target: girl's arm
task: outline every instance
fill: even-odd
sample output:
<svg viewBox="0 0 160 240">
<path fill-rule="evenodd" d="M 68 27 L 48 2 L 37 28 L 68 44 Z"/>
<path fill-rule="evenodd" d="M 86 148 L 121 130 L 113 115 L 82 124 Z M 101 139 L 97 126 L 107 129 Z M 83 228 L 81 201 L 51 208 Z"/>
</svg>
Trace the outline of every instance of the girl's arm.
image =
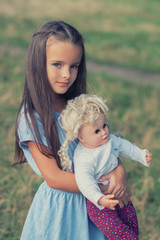
<svg viewBox="0 0 160 240">
<path fill-rule="evenodd" d="M 49 187 L 62 190 L 71 192 L 75 192 L 79 193 L 80 192 L 78 188 L 76 183 L 74 174 L 72 173 L 66 172 L 61 170 L 58 166 L 55 159 L 53 158 L 49 158 L 42 154 L 38 148 L 35 142 L 28 141 L 28 146 L 36 164 Z"/>
<path fill-rule="evenodd" d="M 101 177 L 101 178 L 98 180 L 102 182 L 105 180 L 109 180 L 109 184 L 105 186 L 103 185 L 99 185 L 99 186 L 101 190 L 105 195 L 110 194 L 114 194 L 115 198 L 119 200 L 119 204 L 121 208 L 122 207 L 126 204 L 127 204 L 130 199 L 131 195 L 131 193 L 129 189 L 127 188 L 126 183 L 126 173 L 125 169 L 120 160 L 119 158 L 118 161 L 119 163 L 116 169 L 106 175 Z"/>
</svg>

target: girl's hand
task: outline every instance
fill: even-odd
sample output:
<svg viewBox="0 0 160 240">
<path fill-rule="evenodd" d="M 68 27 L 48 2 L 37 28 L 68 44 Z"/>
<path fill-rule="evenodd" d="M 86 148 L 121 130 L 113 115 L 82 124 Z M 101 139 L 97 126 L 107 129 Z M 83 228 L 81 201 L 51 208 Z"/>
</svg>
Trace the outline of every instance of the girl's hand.
<svg viewBox="0 0 160 240">
<path fill-rule="evenodd" d="M 119 158 L 119 164 L 116 169 L 106 175 L 105 175 L 99 179 L 99 182 L 102 182 L 106 180 L 109 180 L 109 184 L 108 184 L 105 186 L 101 184 L 99 184 L 99 186 L 101 190 L 102 193 L 106 195 L 109 194 L 114 194 L 115 198 L 120 201 L 119 202 L 120 207 L 122 207 L 127 204 L 130 199 L 131 195 L 131 193 L 127 187 L 126 186 L 126 173 L 125 169 L 122 164 L 120 160 Z"/>
<path fill-rule="evenodd" d="M 107 195 L 108 194 L 114 194 L 114 195 L 116 199 L 122 197 L 126 190 L 126 173 L 125 169 L 122 164 L 120 160 L 118 159 L 119 160 L 119 164 L 116 169 L 115 169 L 111 172 L 106 175 L 103 176 L 97 181 L 102 182 L 108 179 L 109 183 L 107 186 L 100 186 L 100 188 L 103 194 Z"/>
<path fill-rule="evenodd" d="M 152 159 L 152 154 L 150 152 L 146 152 L 146 157 L 147 165 L 150 166 L 150 163 Z"/>
<path fill-rule="evenodd" d="M 119 205 L 121 209 L 122 208 L 126 205 L 127 205 L 130 200 L 130 198 L 132 195 L 129 189 L 128 190 L 127 186 L 122 196 L 120 197 L 115 198 L 119 201 Z M 99 184 L 99 186 L 103 194 L 106 193 L 104 194 L 109 194 L 107 193 L 108 191 L 108 185 L 110 184 L 106 185 Z"/>
<path fill-rule="evenodd" d="M 128 188 L 126 186 L 126 189 L 123 195 L 121 196 L 123 197 L 118 198 L 119 202 L 120 209 L 121 208 L 122 208 L 126 205 L 127 205 L 130 200 L 130 199 L 132 195 L 132 194 Z"/>
<path fill-rule="evenodd" d="M 113 193 L 112 195 L 108 195 L 104 196 L 99 199 L 98 204 L 103 206 L 112 210 L 115 210 L 115 206 L 120 203 L 118 202 L 120 201 L 113 199 L 114 197 Z"/>
</svg>

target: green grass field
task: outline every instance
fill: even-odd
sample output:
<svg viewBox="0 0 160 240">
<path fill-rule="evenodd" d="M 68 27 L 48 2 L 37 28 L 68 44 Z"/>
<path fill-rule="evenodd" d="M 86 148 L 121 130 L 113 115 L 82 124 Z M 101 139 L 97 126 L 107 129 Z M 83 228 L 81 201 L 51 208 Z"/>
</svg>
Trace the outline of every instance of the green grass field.
<svg viewBox="0 0 160 240">
<path fill-rule="evenodd" d="M 54 19 L 62 19 L 77 27 L 83 33 L 85 40 L 87 58 L 94 61 L 139 70 L 143 72 L 155 72 L 160 73 L 160 19 L 159 15 L 160 3 L 158 0 L 151 1 L 149 0 L 134 1 L 128 0 L 114 1 L 76 0 L 60 1 L 48 0 L 22 1 L 18 0 L 8 1 L 0 0 L 0 97 L 0 130 L 1 134 L 0 143 L 0 189 L 1 193 L 0 198 L 0 240 L 18 240 L 20 235 L 25 218 L 34 195 L 41 182 L 40 178 L 34 174 L 30 167 L 26 163 L 22 166 L 12 167 L 9 166 L 13 160 L 14 154 L 14 127 L 17 110 L 21 99 L 24 81 L 25 59 L 27 48 L 33 33 L 37 27 L 46 21 Z M 88 79 L 89 91 L 93 91 L 97 94 L 107 99 L 110 110 L 108 116 L 113 131 L 120 131 L 126 138 L 144 148 L 148 148 L 153 154 L 153 162 L 150 168 L 146 168 L 137 163 L 122 159 L 127 170 L 128 184 L 133 194 L 132 199 L 137 210 L 140 228 L 140 240 L 155 240 L 159 239 L 160 207 L 159 209 L 160 190 L 160 168 L 158 163 L 160 154 L 160 104 L 160 89 L 151 85 L 124 81 L 124 79 L 115 77 L 105 73 L 97 73 L 88 72 Z"/>
</svg>

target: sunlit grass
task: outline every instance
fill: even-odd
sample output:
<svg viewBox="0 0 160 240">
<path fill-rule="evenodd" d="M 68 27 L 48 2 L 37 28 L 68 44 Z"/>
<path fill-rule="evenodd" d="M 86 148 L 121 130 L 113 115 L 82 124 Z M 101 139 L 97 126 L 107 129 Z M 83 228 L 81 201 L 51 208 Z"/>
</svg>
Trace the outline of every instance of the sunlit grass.
<svg viewBox="0 0 160 240">
<path fill-rule="evenodd" d="M 127 170 L 128 185 L 133 194 L 132 199 L 135 205 L 138 215 L 140 230 L 140 239 L 146 240 L 151 239 L 155 240 L 159 238 L 159 223 L 160 219 L 159 200 L 160 177 L 159 176 L 160 168 L 158 163 L 160 152 L 159 144 L 160 140 L 160 121 L 159 123 L 160 109 L 159 102 L 160 100 L 159 89 L 153 88 L 151 86 L 129 83 L 111 76 L 104 74 L 89 74 L 89 82 L 99 95 L 106 99 L 107 99 L 109 107 L 108 118 L 110 122 L 111 130 L 114 132 L 119 132 L 126 138 L 140 147 L 149 149 L 153 154 L 153 162 L 149 169 L 137 163 L 121 158 Z"/>
<path fill-rule="evenodd" d="M 123 0 L 119 2 L 102 0 L 98 1 L 73 0 L 56 2 L 49 0 L 22 1 L 18 0 L 11 1 L 7 0 L 5 1 L 1 0 L 0 16 L 0 38 L 1 42 L 0 47 L 0 131 L 1 132 L 0 145 L 1 156 L 0 161 L 0 212 L 0 224 L 1 228 L 0 235 L 0 239 L 5 240 L 18 240 L 31 202 L 41 180 L 31 169 L 27 164 L 15 167 L 10 167 L 10 163 L 13 161 L 14 153 L 14 128 L 17 111 L 21 99 L 24 81 L 25 61 L 25 56 L 27 48 L 33 33 L 38 26 L 44 22 L 56 18 L 60 18 L 74 25 L 81 31 L 84 36 L 86 48 L 87 58 L 100 62 L 130 67 L 150 71 L 160 71 L 160 52 L 159 47 L 160 32 L 159 1 L 153 1 L 145 0 L 139 1 Z M 132 198 L 138 214 L 140 229 L 140 240 L 155 240 L 159 239 L 159 226 L 160 218 L 159 199 L 160 179 L 159 174 L 160 170 L 159 163 L 160 150 L 159 146 L 160 138 L 160 97 L 159 90 L 150 85 L 143 85 L 131 82 L 127 82 L 122 79 L 104 73 L 94 74 L 88 73 L 89 90 L 94 89 L 95 93 L 107 99 L 110 110 L 108 116 L 112 130 L 121 132 L 128 140 L 137 143 L 140 147 L 150 149 L 153 154 L 153 162 L 150 168 L 146 168 L 137 163 L 122 159 L 127 169 L 128 185 L 134 194 Z"/>
<path fill-rule="evenodd" d="M 115 1 L 103 1 L 105 0 L 95 1 L 90 0 L 86 2 L 83 0 L 71 1 L 60 1 L 56 4 L 50 0 L 45 1 L 39 0 L 22 2 L 24 1 L 15 0 L 12 2 L 8 1 L 2 2 L 0 11 L 1 15 L 0 19 L 1 27 L 0 31 L 1 37 L 1 43 L 5 44 L 9 44 L 13 46 L 27 47 L 33 33 L 37 27 L 46 21 L 57 19 L 61 19 L 66 21 L 78 28 L 84 36 L 86 44 L 86 49 L 87 57 L 100 62 L 122 66 L 136 68 L 142 70 L 152 71 L 156 72 L 160 71 L 160 52 L 159 48 L 160 42 L 160 18 L 159 11 L 160 5 L 159 1 L 142 0 L 142 1 L 121 0 L 120 2 Z"/>
<path fill-rule="evenodd" d="M 142 166 L 129 160 L 123 160 L 128 173 L 128 184 L 133 193 L 133 201 L 137 210 L 139 219 L 141 236 L 147 240 L 154 227 L 154 236 L 157 236 L 159 216 L 158 207 L 158 189 L 160 185 L 158 160 L 159 161 L 160 124 L 158 120 L 160 113 L 159 104 L 160 98 L 158 89 L 147 86 L 127 82 L 105 74 L 89 74 L 88 79 L 89 84 L 96 93 L 107 99 L 110 110 L 108 114 L 108 118 L 113 131 L 119 131 L 127 138 L 131 141 L 136 143 L 141 147 L 149 148 L 153 153 L 153 163 L 149 169 Z M 21 61 L 22 55 L 20 54 L 15 59 L 14 63 L 10 64 L 10 72 L 2 71 L 2 80 L 5 73 L 6 79 L 0 82 L 0 92 L 1 96 L 0 103 L 0 112 L 1 110 L 0 120 L 2 132 L 0 143 L 1 147 L 1 152 L 0 168 L 1 174 L 0 189 L 2 193 L 0 200 L 1 217 L 0 222 L 2 229 L 0 239 L 17 239 L 20 233 L 30 204 L 35 192 L 41 181 L 39 177 L 35 175 L 28 165 L 13 167 L 8 166 L 13 161 L 14 141 L 14 126 L 16 115 L 22 92 L 24 79 L 23 74 L 25 62 Z M 7 59 L 9 64 L 12 55 Z M 146 209 L 149 203 L 149 208 Z"/>
</svg>

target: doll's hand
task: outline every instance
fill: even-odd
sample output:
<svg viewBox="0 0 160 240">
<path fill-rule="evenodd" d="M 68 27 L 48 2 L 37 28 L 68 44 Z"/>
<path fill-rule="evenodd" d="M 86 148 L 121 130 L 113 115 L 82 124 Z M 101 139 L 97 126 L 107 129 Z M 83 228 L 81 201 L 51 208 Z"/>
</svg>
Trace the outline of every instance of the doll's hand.
<svg viewBox="0 0 160 240">
<path fill-rule="evenodd" d="M 146 157 L 147 165 L 150 166 L 150 163 L 152 159 L 152 154 L 150 152 L 146 152 Z"/>
<path fill-rule="evenodd" d="M 106 195 L 100 198 L 98 202 L 98 204 L 103 206 L 112 210 L 115 210 L 115 206 L 120 202 L 117 200 L 113 199 L 114 197 L 113 193 L 112 195 Z"/>
</svg>

